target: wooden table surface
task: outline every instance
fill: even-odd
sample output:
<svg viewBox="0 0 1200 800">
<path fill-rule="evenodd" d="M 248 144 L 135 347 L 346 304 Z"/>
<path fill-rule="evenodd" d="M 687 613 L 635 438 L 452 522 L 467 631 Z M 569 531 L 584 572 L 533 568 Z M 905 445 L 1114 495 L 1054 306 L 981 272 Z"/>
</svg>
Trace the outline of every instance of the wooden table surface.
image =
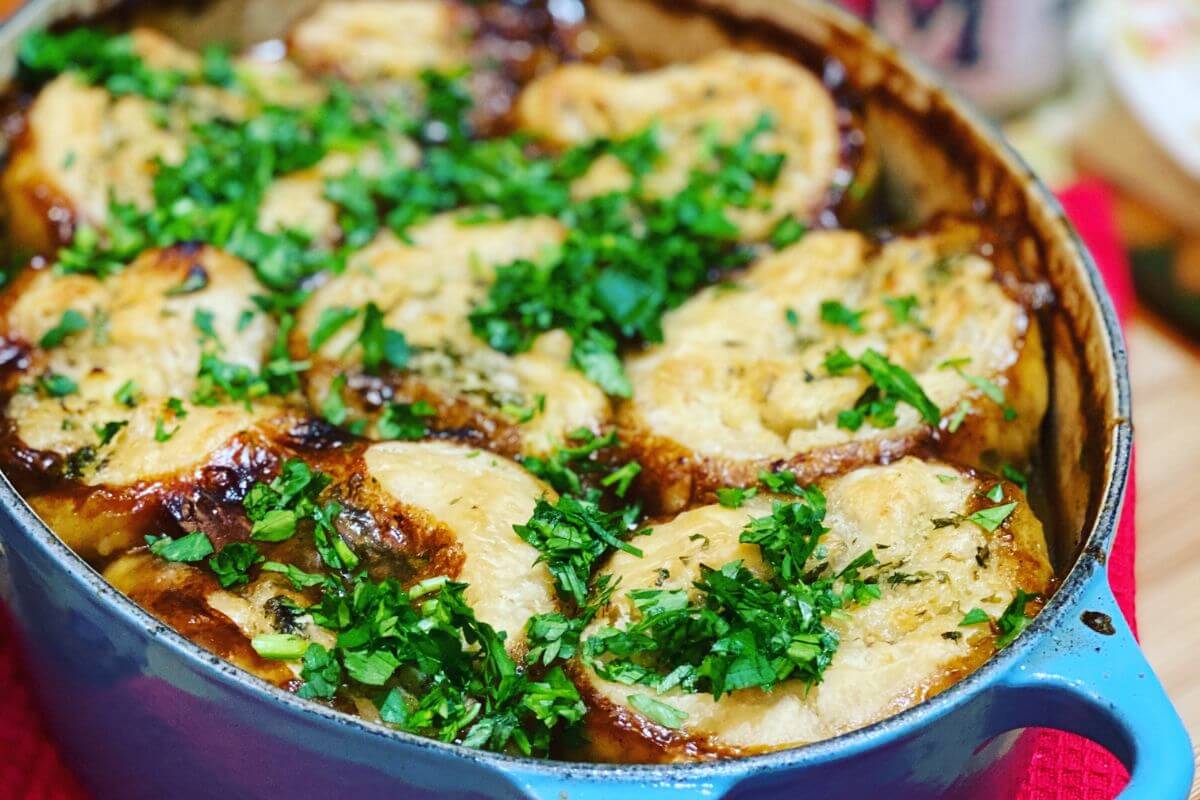
<svg viewBox="0 0 1200 800">
<path fill-rule="evenodd" d="M 1137 482 L 1137 614 L 1143 646 L 1153 666 L 1173 698 L 1196 743 L 1200 741 L 1200 671 L 1196 662 L 1200 651 L 1200 423 L 1200 347 L 1175 332 L 1147 312 L 1137 312 L 1128 329 L 1134 412 Z"/>
</svg>

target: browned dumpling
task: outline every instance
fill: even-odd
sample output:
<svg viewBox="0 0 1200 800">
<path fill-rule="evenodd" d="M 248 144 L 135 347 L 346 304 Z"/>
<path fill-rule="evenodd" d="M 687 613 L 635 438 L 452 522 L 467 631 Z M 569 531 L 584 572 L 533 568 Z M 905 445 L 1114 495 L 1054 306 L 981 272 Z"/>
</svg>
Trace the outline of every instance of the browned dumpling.
<svg viewBox="0 0 1200 800">
<path fill-rule="evenodd" d="M 840 641 L 820 684 L 786 680 L 769 692 L 756 688 L 738 690 L 715 701 L 712 695 L 672 689 L 657 697 L 652 688 L 603 680 L 582 663 L 575 670 L 592 702 L 587 728 L 593 759 L 628 761 L 672 761 L 745 754 L 795 746 L 836 736 L 902 711 L 949 686 L 994 653 L 996 638 L 987 624 L 959 625 L 977 607 L 998 618 L 1019 588 L 1031 593 L 1047 591 L 1052 576 L 1043 530 L 1017 486 L 1001 482 L 1005 501 L 1018 504 L 993 533 L 966 517 L 977 509 L 998 505 L 981 496 L 999 482 L 941 462 L 908 457 L 888 466 L 867 467 L 819 482 L 827 500 L 825 545 L 830 571 L 835 573 L 872 548 L 879 563 L 863 572 L 878 579 L 881 595 L 866 605 L 853 604 L 827 619 Z M 602 571 L 621 581 L 616 595 L 582 637 L 586 640 L 607 626 L 623 627 L 640 616 L 628 593 L 643 588 L 691 591 L 703 564 L 715 569 L 736 560 L 761 577 L 767 571 L 758 546 L 738 541 L 749 519 L 770 515 L 773 502 L 789 498 L 760 494 L 736 509 L 712 504 L 681 513 L 638 541 L 644 557 L 617 552 Z M 649 695 L 686 715 L 674 730 L 651 720 L 630 705 L 630 695 Z"/>
<path fill-rule="evenodd" d="M 378 417 L 388 403 L 424 400 L 438 409 L 430 427 L 458 431 L 471 442 L 487 443 L 504 453 L 541 452 L 560 442 L 566 433 L 582 427 L 596 430 L 609 419 L 609 401 L 602 392 L 569 364 L 570 341 L 558 331 L 543 335 L 529 352 L 511 356 L 491 349 L 472 332 L 468 316 L 475 303 L 486 293 L 496 267 L 517 259 L 535 259 L 561 241 L 565 233 L 560 223 L 544 217 L 482 224 L 461 224 L 449 213 L 412 229 L 405 243 L 387 231 L 351 258 L 344 273 L 333 278 L 302 307 L 292 339 L 295 358 L 313 362 L 305 377 L 305 391 L 313 408 L 323 407 L 338 381 L 344 383 L 341 393 L 356 417 L 369 421 L 367 436 L 379 435 Z M 384 369 L 373 375 L 363 368 L 362 348 L 356 345 L 368 303 L 374 303 L 387 327 L 403 334 L 413 352 L 403 371 Z M 358 312 L 312 352 L 313 336 L 329 316 L 339 312 Z"/>
<path fill-rule="evenodd" d="M 160 104 L 136 94 L 113 95 L 101 87 L 87 85 L 74 74 L 60 75 L 40 90 L 27 114 L 25 129 L 15 142 L 0 184 L 10 216 L 10 232 L 15 242 L 36 252 L 49 253 L 69 240 L 81 225 L 103 230 L 108 220 L 110 200 L 131 204 L 143 211 L 153 207 L 153 181 L 159 160 L 170 165 L 183 159 L 190 128 L 196 122 L 219 116 L 243 120 L 265 104 L 310 105 L 319 102 L 326 90 L 301 75 L 292 64 L 243 58 L 235 62 L 246 92 L 198 84 L 182 86 L 170 103 Z M 132 33 L 135 50 L 151 68 L 178 70 L 191 75 L 199 69 L 200 57 L 154 31 L 139 28 Z"/>
<path fill-rule="evenodd" d="M 1042 347 L 1035 319 L 1001 285 L 990 262 L 969 252 L 975 231 L 960 227 L 935 234 L 897 238 L 875 249 L 856 232 L 813 232 L 792 246 L 753 263 L 734 286 L 708 288 L 663 318 L 664 341 L 626 360 L 634 396 L 617 412 L 623 438 L 642 461 L 660 507 L 673 510 L 706 497 L 717 487 L 752 483 L 760 471 L 779 464 L 796 471 L 804 481 L 854 465 L 895 458 L 938 438 L 951 456 L 972 464 L 1026 461 L 1034 448 L 1047 402 L 1047 384 Z M 868 416 L 855 431 L 839 423 L 839 413 L 851 411 L 873 384 L 866 371 L 856 365 L 832 370 L 826 360 L 839 347 L 856 360 L 871 349 L 912 375 L 938 412 L 936 420 L 924 417 L 913 404 L 899 402 L 892 425 L 874 424 Z"/>
<path fill-rule="evenodd" d="M 421 578 L 442 574 L 451 579 L 469 584 L 465 596 L 478 619 L 507 634 L 507 648 L 514 653 L 524 649 L 524 626 L 529 617 L 558 609 L 552 578 L 545 564 L 538 563 L 539 551 L 519 538 L 513 528 L 528 522 L 539 499 L 556 500 L 554 491 L 516 463 L 496 455 L 450 442 L 382 442 L 366 448 L 363 458 L 367 483 L 377 490 L 373 513 L 379 518 L 406 516 L 410 524 L 441 538 L 438 548 L 431 553 L 433 565 L 423 568 Z"/>
<path fill-rule="evenodd" d="M 517 658 L 524 651 L 526 619 L 560 608 L 547 566 L 538 562 L 538 551 L 518 537 L 512 526 L 527 522 L 538 499 L 555 500 L 554 491 L 514 462 L 495 455 L 446 442 L 390 442 L 367 446 L 342 447 L 310 456 L 333 480 L 324 497 L 341 505 L 336 529 L 374 580 L 395 579 L 405 586 L 440 578 L 467 583 L 465 598 L 479 620 L 506 634 L 506 647 Z M 139 550 L 115 560 L 104 573 L 117 588 L 197 643 L 269 680 L 284 682 L 299 674 L 299 660 L 266 662 L 249 645 L 253 637 L 274 633 L 288 633 L 327 647 L 334 635 L 314 624 L 303 608 L 318 597 L 310 591 L 298 590 L 281 574 L 262 570 L 246 585 L 222 588 L 203 564 L 191 565 L 166 562 Z M 177 520 L 183 528 L 204 533 L 217 550 L 232 541 L 247 541 L 250 528 L 239 502 L 227 504 L 218 515 Z M 302 532 L 279 544 L 255 543 L 266 559 L 287 562 L 313 574 L 323 568 Z M 265 480 L 277 473 L 277 465 L 261 476 Z"/>
<path fill-rule="evenodd" d="M 366 0 L 358 2 L 325 2 L 293 28 L 289 37 L 289 55 L 308 70 L 332 74 L 347 81 L 358 82 L 415 78 L 425 69 L 452 70 L 466 64 L 470 17 L 465 8 L 440 0 Z"/>
<path fill-rule="evenodd" d="M 54 476 L 101 490 L 93 495 L 68 489 L 33 498 L 33 504 L 68 543 L 86 553 L 106 554 L 140 540 L 127 516 L 144 519 L 162 505 L 162 487 L 229 462 L 252 472 L 253 465 L 269 466 L 272 431 L 290 426 L 292 413 L 275 398 L 242 403 L 217 395 L 210 404 L 194 402 L 205 353 L 232 367 L 260 371 L 277 333 L 274 321 L 255 310 L 250 298 L 261 289 L 248 264 L 208 246 L 180 246 L 146 252 L 120 273 L 104 279 L 89 275 L 60 275 L 51 269 L 29 270 L 20 278 L 2 321 L 7 344 L 24 352 L 24 369 L 13 378 L 6 404 L 6 466 L 10 471 L 29 472 L 39 484 Z M 62 334 L 65 319 L 79 320 L 84 326 Z"/>
<path fill-rule="evenodd" d="M 786 156 L 778 179 L 747 208 L 730 209 L 728 214 L 746 240 L 763 240 L 779 220 L 789 215 L 808 221 L 822 208 L 835 181 L 839 180 L 840 140 L 835 103 L 818 79 L 794 62 L 775 55 L 729 52 L 717 53 L 692 64 L 677 65 L 646 73 L 625 73 L 587 65 L 568 65 L 532 82 L 521 95 L 517 110 L 519 125 L 552 146 L 566 147 L 598 138 L 627 138 L 654 126 L 664 158 L 644 181 L 648 192 L 665 195 L 680 191 L 692 169 L 713 164 L 712 143 L 731 144 L 766 119 L 771 125 L 754 139 L 760 150 Z M 608 156 L 599 159 L 573 187 L 575 194 L 586 196 L 628 186 L 630 175 L 616 158 Z"/>
</svg>

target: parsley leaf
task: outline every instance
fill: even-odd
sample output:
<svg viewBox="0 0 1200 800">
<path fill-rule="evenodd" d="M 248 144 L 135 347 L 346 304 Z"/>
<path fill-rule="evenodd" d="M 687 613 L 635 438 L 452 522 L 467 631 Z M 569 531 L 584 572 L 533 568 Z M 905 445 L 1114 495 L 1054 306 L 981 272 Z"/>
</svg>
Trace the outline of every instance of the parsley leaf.
<svg viewBox="0 0 1200 800">
<path fill-rule="evenodd" d="M 975 607 L 966 613 L 959 623 L 960 627 L 971 626 L 990 622 L 990 618 L 986 611 L 981 608 Z"/>
<path fill-rule="evenodd" d="M 676 729 L 681 728 L 683 721 L 689 717 L 687 713 L 670 705 L 657 700 L 646 695 L 634 693 L 628 696 L 629 703 L 642 714 L 652 721 L 667 728 Z"/>
<path fill-rule="evenodd" d="M 941 412 L 925 393 L 921 386 L 908 371 L 892 362 L 876 350 L 869 348 L 856 360 L 839 347 L 826 355 L 825 364 L 831 374 L 841 374 L 857 363 L 868 375 L 874 384 L 857 401 L 854 408 L 838 413 L 838 427 L 856 431 L 866 421 L 879 428 L 886 428 L 895 424 L 897 419 L 895 411 L 897 403 L 903 402 L 915 408 L 927 423 L 935 425 L 940 421 Z"/>
<path fill-rule="evenodd" d="M 383 439 L 414 440 L 421 439 L 429 433 L 427 420 L 436 416 L 436 408 L 427 401 L 419 400 L 412 403 L 391 403 L 386 406 L 377 426 L 378 436 Z"/>
<path fill-rule="evenodd" d="M 201 531 L 196 531 L 174 539 L 164 535 L 144 537 L 151 553 L 167 561 L 176 562 L 192 562 L 199 561 L 213 553 L 213 547 L 206 534 Z"/>
<path fill-rule="evenodd" d="M 611 549 L 618 549 L 640 557 L 641 551 L 624 540 L 632 522 L 640 512 L 636 506 L 613 512 L 602 511 L 595 499 L 576 497 L 568 494 L 560 497 L 555 504 L 538 499 L 533 515 L 527 523 L 514 526 L 515 532 L 525 541 L 540 551 L 538 562 L 546 563 L 560 593 L 582 606 L 586 600 L 591 572 L 597 561 Z"/>
<path fill-rule="evenodd" d="M 1028 625 L 1032 618 L 1026 615 L 1027 603 L 1037 599 L 1037 595 L 1018 590 L 1014 598 L 1002 613 L 996 623 L 1000 634 L 997 639 L 996 644 L 997 649 L 1001 649 L 1009 645 Z"/>
<path fill-rule="evenodd" d="M 129 424 L 127 420 L 109 421 L 101 425 L 93 425 L 93 429 L 99 439 L 99 443 L 102 447 L 110 443 L 115 436 L 124 428 Z"/>
<path fill-rule="evenodd" d="M 228 588 L 249 583 L 249 571 L 254 565 L 264 561 L 263 557 L 253 545 L 245 542 L 232 542 L 227 544 L 215 555 L 208 559 L 208 563 L 223 588 Z"/>
<path fill-rule="evenodd" d="M 261 566 L 263 572 L 271 572 L 283 574 L 297 591 L 323 584 L 326 580 L 324 576 L 303 571 L 293 565 L 272 561 L 268 561 Z"/>
<path fill-rule="evenodd" d="M 279 633 L 270 633 L 255 635 L 251 640 L 251 645 L 257 654 L 263 658 L 292 660 L 301 658 L 305 653 L 309 644 L 307 640 L 295 634 Z"/>
<path fill-rule="evenodd" d="M 977 524 L 989 533 L 994 532 L 1005 522 L 1017 507 L 1017 501 L 979 510 L 969 515 L 966 519 Z"/>
<path fill-rule="evenodd" d="M 822 321 L 828 324 L 848 327 L 853 333 L 864 333 L 864 328 L 860 322 L 866 311 L 853 311 L 837 300 L 826 300 L 821 303 L 820 310 L 820 317 Z"/>
<path fill-rule="evenodd" d="M 52 372 L 47 372 L 38 377 L 37 384 L 48 396 L 61 398 L 73 394 L 79 390 L 76 382 L 67 376 Z"/>
<path fill-rule="evenodd" d="M 132 380 L 127 380 L 120 386 L 114 394 L 113 399 L 117 402 L 131 408 L 138 404 L 140 397 L 140 393 L 136 383 Z"/>
<path fill-rule="evenodd" d="M 757 488 L 724 487 L 716 490 L 716 494 L 719 504 L 729 508 L 739 508 L 748 499 L 754 497 L 757 493 Z"/>
<path fill-rule="evenodd" d="M 44 349 L 50 349 L 60 346 L 70 336 L 82 332 L 88 328 L 88 320 L 80 313 L 72 308 L 64 312 L 58 323 L 44 334 L 39 341 L 39 346 Z"/>
<path fill-rule="evenodd" d="M 372 302 L 366 305 L 363 312 L 364 318 L 359 340 L 362 350 L 363 365 L 368 372 L 375 373 L 385 364 L 400 370 L 407 364 L 410 352 L 406 339 L 402 333 L 385 327 L 382 313 L 376 304 Z"/>
<path fill-rule="evenodd" d="M 309 349 L 314 352 L 320 349 L 323 344 L 359 314 L 358 309 L 343 307 L 323 308 L 316 326 L 309 338 Z"/>
</svg>

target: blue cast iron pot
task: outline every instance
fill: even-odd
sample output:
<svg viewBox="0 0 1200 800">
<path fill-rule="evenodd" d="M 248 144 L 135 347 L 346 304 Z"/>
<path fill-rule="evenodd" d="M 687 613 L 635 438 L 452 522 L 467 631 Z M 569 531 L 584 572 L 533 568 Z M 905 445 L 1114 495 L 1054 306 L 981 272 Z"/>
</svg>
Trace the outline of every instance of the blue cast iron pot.
<svg viewBox="0 0 1200 800">
<path fill-rule="evenodd" d="M 869 134 L 882 144 L 886 186 L 917 219 L 945 210 L 1005 220 L 1035 277 L 1052 287 L 1058 302 L 1043 323 L 1051 344 L 1053 397 L 1043 445 L 1052 504 L 1060 516 L 1055 543 L 1062 584 L 1027 631 L 974 674 L 944 692 L 893 718 L 826 742 L 768 755 L 700 765 L 624 766 L 555 763 L 484 753 L 400 733 L 308 703 L 226 664 L 165 627 L 112 588 L 47 529 L 5 480 L 0 481 L 0 585 L 18 628 L 38 699 L 71 765 L 99 798 L 165 798 L 536 798 L 540 800 L 724 797 L 887 798 L 1010 798 L 1028 761 L 1026 727 L 1052 727 L 1085 735 L 1110 749 L 1132 772 L 1124 800 L 1185 799 L 1193 776 L 1188 734 L 1134 641 L 1109 589 L 1105 564 L 1116 530 L 1130 461 L 1131 431 L 1125 349 L 1115 314 L 1093 263 L 1049 194 L 977 116 L 851 18 L 822 5 L 767 0 L 694 0 L 658 5 L 650 0 L 609 0 L 592 4 L 633 51 L 662 49 L 663 61 L 687 57 L 716 44 L 689 26 L 673 30 L 685 13 L 709 15 L 722 36 L 752 36 L 838 76 L 860 101 Z M 0 58 L 9 69 L 18 35 L 80 6 L 47 0 L 28 4 L 0 33 Z M 281 26 L 297 3 L 279 3 L 268 16 Z"/>
</svg>

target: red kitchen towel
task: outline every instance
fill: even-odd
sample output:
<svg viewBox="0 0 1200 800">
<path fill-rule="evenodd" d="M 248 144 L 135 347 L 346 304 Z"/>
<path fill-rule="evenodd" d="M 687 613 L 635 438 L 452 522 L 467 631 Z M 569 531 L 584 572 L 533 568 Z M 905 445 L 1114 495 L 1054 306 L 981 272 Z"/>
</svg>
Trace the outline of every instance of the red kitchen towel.
<svg viewBox="0 0 1200 800">
<path fill-rule="evenodd" d="M 1116 795 L 1128 779 L 1126 770 L 1111 754 L 1086 739 L 1055 731 L 1037 731 L 1033 758 L 1019 800 L 1108 800 Z M 1124 321 L 1134 301 L 1129 267 L 1114 224 L 1111 196 L 1106 186 L 1098 180 L 1084 180 L 1062 191 L 1060 199 L 1067 213 L 1091 251 L 1107 284 L 1119 317 Z M 1135 489 L 1132 471 L 1116 540 L 1109 561 L 1109 578 L 1118 603 L 1136 634 L 1135 605 L 1135 536 L 1134 521 Z"/>
<path fill-rule="evenodd" d="M 59 755 L 42 722 L 28 688 L 26 676 L 17 660 L 8 620 L 0 608 L 0 800 L 85 800 L 86 796 Z M 1052 731 L 1032 733 L 1036 738 L 1033 761 L 1019 800 L 1111 800 L 1127 779 L 1125 771 L 1108 752 L 1081 738 Z M 1127 265 L 1113 226 L 1110 198 L 1102 183 L 1086 181 L 1063 192 L 1062 202 L 1098 261 L 1122 316 L 1133 302 Z M 1119 603 L 1132 625 L 1134 617 L 1134 558 L 1133 489 L 1131 485 L 1114 551 L 1109 561 L 1110 578 Z"/>
</svg>

